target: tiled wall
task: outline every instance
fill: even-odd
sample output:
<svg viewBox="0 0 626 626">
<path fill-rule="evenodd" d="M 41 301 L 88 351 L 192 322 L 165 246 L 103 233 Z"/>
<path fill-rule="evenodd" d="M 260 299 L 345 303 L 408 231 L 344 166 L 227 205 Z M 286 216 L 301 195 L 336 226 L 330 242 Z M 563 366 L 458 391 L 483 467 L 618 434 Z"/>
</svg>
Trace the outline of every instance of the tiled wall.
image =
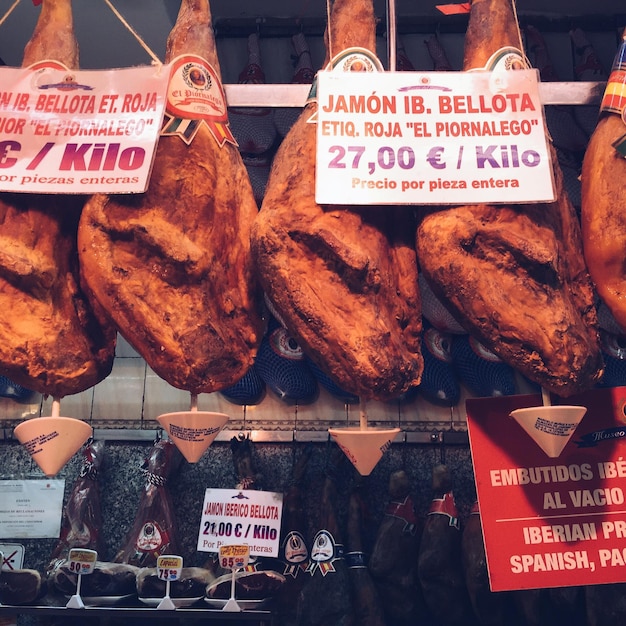
<svg viewBox="0 0 626 626">
<path fill-rule="evenodd" d="M 95 427 L 152 429 L 157 427 L 156 417 L 164 413 L 189 410 L 191 398 L 189 393 L 174 388 L 158 377 L 136 353 L 123 338 L 119 337 L 113 369 L 110 375 L 92 389 L 60 399 L 60 415 L 86 420 Z M 244 407 L 231 403 L 218 393 L 198 395 L 198 410 L 224 412 L 231 417 L 226 429 L 233 430 L 325 431 L 330 426 L 359 424 L 360 405 L 347 405 L 320 388 L 320 395 L 312 405 L 288 405 L 269 390 L 259 405 Z M 371 401 L 366 406 L 368 421 L 373 425 L 393 425 L 405 430 L 429 430 L 433 428 L 465 429 L 464 401 L 451 408 L 440 408 L 420 398 L 408 403 Z M 30 403 L 23 404 L 7 399 L 0 399 L 0 426 L 7 430 L 23 419 L 51 413 L 52 399 L 35 395 Z"/>
</svg>

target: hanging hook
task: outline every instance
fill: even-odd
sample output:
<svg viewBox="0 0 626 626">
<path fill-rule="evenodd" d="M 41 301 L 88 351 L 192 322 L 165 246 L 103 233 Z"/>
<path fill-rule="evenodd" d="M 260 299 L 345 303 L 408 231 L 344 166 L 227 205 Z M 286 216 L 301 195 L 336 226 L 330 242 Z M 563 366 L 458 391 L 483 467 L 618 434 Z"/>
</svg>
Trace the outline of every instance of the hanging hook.
<svg viewBox="0 0 626 626">
<path fill-rule="evenodd" d="M 445 450 L 444 431 L 436 431 L 431 434 L 431 443 L 435 444 L 438 448 L 439 456 L 439 461 L 441 464 L 445 464 Z"/>
<path fill-rule="evenodd" d="M 12 6 L 9 7 L 6 12 L 0 19 L 0 26 L 1 26 L 19 4 L 21 0 L 15 0 L 15 1 Z"/>
<path fill-rule="evenodd" d="M 388 53 L 388 57 L 389 71 L 396 71 L 397 44 L 396 40 L 397 36 L 397 21 L 395 0 L 387 0 L 387 21 Z"/>
</svg>

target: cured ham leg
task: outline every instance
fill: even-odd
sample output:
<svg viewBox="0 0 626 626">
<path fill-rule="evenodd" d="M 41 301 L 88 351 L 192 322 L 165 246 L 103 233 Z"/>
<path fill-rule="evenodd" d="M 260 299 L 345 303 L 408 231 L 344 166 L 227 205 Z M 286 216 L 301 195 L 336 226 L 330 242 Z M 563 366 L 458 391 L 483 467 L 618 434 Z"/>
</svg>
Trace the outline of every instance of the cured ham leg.
<svg viewBox="0 0 626 626">
<path fill-rule="evenodd" d="M 82 279 L 92 299 L 103 308 L 122 334 L 159 376 L 175 387 L 195 393 L 218 391 L 237 382 L 252 365 L 262 334 L 262 322 L 259 311 L 260 302 L 252 272 L 250 257 L 250 226 L 258 211 L 248 176 L 236 146 L 228 142 L 221 146 L 203 121 L 189 146 L 177 136 L 164 136 L 160 138 L 150 183 L 146 193 L 129 196 L 95 195 L 87 202 L 82 215 L 78 236 Z M 208 0 L 182 0 L 177 21 L 168 37 L 166 61 L 171 61 L 183 54 L 203 57 L 220 76 Z"/>
<path fill-rule="evenodd" d="M 462 560 L 466 586 L 473 611 L 478 621 L 481 626 L 505 626 L 510 623 L 511 600 L 509 594 L 491 592 L 482 529 L 482 525 L 477 501 L 473 506 L 462 533 Z"/>
<path fill-rule="evenodd" d="M 313 451 L 312 444 L 308 444 L 296 460 L 295 452 L 289 484 L 285 487 L 283 495 L 283 505 L 279 559 L 282 567 L 281 572 L 286 580 L 274 599 L 275 613 L 279 623 L 283 626 L 297 626 L 298 604 L 299 595 L 308 577 L 307 570 L 310 564 L 309 559 L 309 549 L 306 542 L 307 533 L 306 496 L 305 480 L 306 470 Z"/>
<path fill-rule="evenodd" d="M 346 525 L 347 529 L 347 544 L 346 561 L 348 566 L 355 623 L 361 626 L 387 626 L 380 598 L 369 571 L 367 564 L 368 555 L 365 550 L 364 541 L 365 511 L 366 507 L 363 495 L 365 487 L 360 476 L 354 479 L 355 483 L 350 492 Z"/>
<path fill-rule="evenodd" d="M 311 544 L 309 574 L 299 596 L 297 625 L 302 626 L 357 626 L 353 613 L 348 567 L 344 557 L 343 538 L 338 516 L 337 489 L 334 476 L 340 475 L 341 471 L 340 465 L 346 458 L 338 448 L 332 452 L 323 482 L 319 503 L 317 523 L 313 525 L 316 531 Z"/>
<path fill-rule="evenodd" d="M 412 212 L 404 208 L 322 206 L 315 203 L 316 127 L 308 121 L 317 109 L 317 103 L 310 102 L 283 141 L 274 160 L 261 210 L 252 229 L 252 251 L 263 288 L 291 334 L 311 358 L 345 390 L 365 398 L 386 399 L 399 395 L 420 382 L 423 365 L 420 349 L 421 315 L 413 237 L 414 227 Z M 371 0 L 334 0 L 327 34 L 335 54 L 353 45 L 375 51 L 375 17 Z"/>
<path fill-rule="evenodd" d="M 612 145 L 626 136 L 626 125 L 622 119 L 623 112 L 626 107 L 626 96 L 619 96 L 619 88 L 624 86 L 617 83 L 614 98 L 607 94 L 602 101 L 604 109 L 588 145 L 583 162 L 582 177 L 582 206 L 581 217 L 585 259 L 600 296 L 623 331 L 626 331 L 626 217 L 625 213 L 626 195 L 624 180 L 626 173 L 626 158 Z M 614 64 L 614 71 L 626 69 L 626 30 L 621 48 Z"/>
<path fill-rule="evenodd" d="M 459 518 L 452 490 L 452 480 L 447 466 L 439 464 L 433 468 L 432 475 L 433 496 L 420 543 L 418 561 L 418 574 L 426 603 L 431 612 L 442 626 L 475 626 L 475 621 L 466 585 L 462 564 L 462 536 Z"/>
<path fill-rule="evenodd" d="M 421 591 L 417 570 L 419 549 L 423 527 L 423 520 L 416 515 L 409 477 L 404 470 L 397 470 L 390 475 L 388 485 L 389 499 L 382 519 L 376 533 L 369 562 L 369 570 L 378 591 L 388 626 L 407 626 L 420 623 L 426 614 L 426 608 Z"/>
<path fill-rule="evenodd" d="M 491 205 L 479 204 L 422 210 L 416 241 L 420 268 L 432 289 L 463 327 L 487 348 L 533 381 L 555 394 L 565 397 L 592 387 L 599 379 L 603 370 L 592 284 L 583 258 L 580 226 L 574 209 L 563 188 L 563 177 L 553 150 L 552 163 L 557 198 L 555 202 L 513 205 Z M 473 0 L 465 44 L 464 69 L 486 68 L 491 56 L 501 48 L 519 45 L 519 34 L 511 0 Z"/>
<path fill-rule="evenodd" d="M 76 196 L 0 193 L 0 372 L 15 382 L 35 391 L 59 398 L 80 392 L 93 386 L 106 377 L 112 368 L 115 345 L 115 330 L 96 315 L 79 286 L 79 274 L 76 249 L 76 230 L 84 198 Z M 78 48 L 73 31 L 73 20 L 70 0 L 44 0 L 35 30 L 24 51 L 23 68 L 44 60 L 56 61 L 71 69 L 78 69 Z"/>
</svg>

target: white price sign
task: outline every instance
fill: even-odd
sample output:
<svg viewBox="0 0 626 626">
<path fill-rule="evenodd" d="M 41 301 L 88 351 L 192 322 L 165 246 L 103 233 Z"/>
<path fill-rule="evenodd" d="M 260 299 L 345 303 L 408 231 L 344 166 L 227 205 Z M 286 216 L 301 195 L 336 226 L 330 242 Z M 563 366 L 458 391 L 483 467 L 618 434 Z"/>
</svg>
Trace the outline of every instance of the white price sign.
<svg viewBox="0 0 626 626">
<path fill-rule="evenodd" d="M 171 555 L 163 555 L 158 557 L 157 562 L 157 575 L 160 580 L 169 581 L 174 581 L 179 579 L 181 575 L 183 566 L 183 559 L 181 556 Z"/>
<path fill-rule="evenodd" d="M 281 493 L 252 490 L 218 489 L 207 489 L 205 493 L 197 550 L 207 552 L 219 552 L 222 546 L 236 543 L 248 545 L 250 555 L 255 556 L 278 557 L 283 498 Z"/>
<path fill-rule="evenodd" d="M 317 153 L 316 162 L 316 201 L 321 204 L 384 205 L 547 202 L 555 199 L 551 162 L 536 70 L 436 72 L 386 72 L 373 73 L 326 71 L 318 73 Z"/>
<path fill-rule="evenodd" d="M 69 70 L 55 62 L 44 62 L 30 68 L 1 68 L 0 115 L 0 191 L 36 193 L 142 193 L 147 187 L 165 108 L 170 66 L 158 68 L 150 66 L 109 70 Z"/>
<path fill-rule="evenodd" d="M 89 575 L 94 571 L 97 558 L 97 552 L 93 550 L 73 548 L 75 549 L 70 549 L 68 556 L 68 570 L 78 575 Z"/>
</svg>

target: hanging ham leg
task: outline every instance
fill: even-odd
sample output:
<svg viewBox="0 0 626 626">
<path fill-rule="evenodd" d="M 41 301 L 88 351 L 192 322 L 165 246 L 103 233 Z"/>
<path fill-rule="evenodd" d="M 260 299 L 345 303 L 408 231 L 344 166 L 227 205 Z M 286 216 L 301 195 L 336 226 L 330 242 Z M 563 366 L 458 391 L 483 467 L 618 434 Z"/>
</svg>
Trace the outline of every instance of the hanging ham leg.
<svg viewBox="0 0 626 626">
<path fill-rule="evenodd" d="M 122 334 L 159 376 L 174 386 L 194 393 L 218 391 L 237 382 L 251 366 L 262 334 L 258 295 L 252 273 L 249 251 L 250 227 L 257 209 L 249 179 L 236 146 L 227 142 L 221 147 L 203 121 L 189 146 L 178 136 L 164 136 L 160 138 L 149 186 L 145 193 L 125 196 L 95 195 L 87 202 L 82 215 L 78 236 L 82 278 L 91 297 L 103 308 Z M 170 61 L 183 54 L 195 55 L 206 60 L 220 76 L 208 0 L 183 0 L 176 23 L 168 38 L 166 60 Z"/>
<path fill-rule="evenodd" d="M 423 210 L 416 240 L 420 268 L 432 289 L 466 330 L 490 350 L 530 379 L 555 394 L 565 397 L 592 387 L 599 379 L 603 370 L 592 284 L 583 258 L 580 226 L 574 209 L 563 188 L 563 178 L 555 154 L 551 151 L 557 198 L 555 202 L 512 205 L 493 205 L 479 204 Z M 492 54 L 505 46 L 519 46 L 520 38 L 511 0 L 473 0 L 465 44 L 464 70 L 486 67 Z"/>
<path fill-rule="evenodd" d="M 482 525 L 477 501 L 473 506 L 462 533 L 462 559 L 466 586 L 473 610 L 480 626 L 506 626 L 511 623 L 510 614 L 510 594 L 491 592 L 482 529 Z"/>
<path fill-rule="evenodd" d="M 365 516 L 365 502 L 363 497 L 364 485 L 361 476 L 357 477 L 355 471 L 354 485 L 350 493 L 346 525 L 347 529 L 347 544 L 346 561 L 348 566 L 355 622 L 360 626 L 386 626 L 383 606 L 376 587 L 372 579 L 367 563 L 368 559 L 363 540 Z"/>
<path fill-rule="evenodd" d="M 335 476 L 341 475 L 340 465 L 346 458 L 338 448 L 333 450 L 323 483 L 319 502 L 318 521 L 314 524 L 316 532 L 311 543 L 310 563 L 308 573 L 310 574 L 299 594 L 297 626 L 357 626 L 354 619 L 350 591 L 350 583 L 348 569 L 344 556 L 343 538 L 337 514 L 337 491 Z"/>
<path fill-rule="evenodd" d="M 416 261 L 412 237 L 414 230 L 412 212 L 406 208 L 322 206 L 315 203 L 316 127 L 308 121 L 318 108 L 315 102 L 308 104 L 283 141 L 274 160 L 261 210 L 253 226 L 252 250 L 263 288 L 291 334 L 309 357 L 345 390 L 365 398 L 386 399 L 400 394 L 419 383 L 423 365 L 420 350 L 421 320 Z M 375 51 L 375 18 L 372 0 L 334 0 L 328 32 L 334 55 L 353 45 Z"/>
<path fill-rule="evenodd" d="M 15 382 L 35 391 L 57 397 L 78 393 L 98 383 L 110 373 L 113 362 L 116 332 L 95 313 L 80 288 L 76 248 L 76 229 L 84 198 L 76 196 L 0 193 L 0 372 Z M 45 60 L 57 61 L 70 69 L 78 68 L 78 49 L 73 30 L 73 20 L 70 0 L 44 0 L 35 30 L 24 51 L 23 67 Z"/>
<path fill-rule="evenodd" d="M 626 125 L 622 119 L 623 112 L 626 107 L 626 98 L 617 96 L 612 99 L 607 94 L 603 101 L 603 110 L 584 157 L 582 173 L 582 209 L 581 216 L 585 258 L 599 294 L 621 328 L 626 332 L 626 274 L 625 270 L 626 248 L 626 219 L 625 215 L 626 195 L 624 184 L 626 173 L 626 160 L 613 144 L 622 140 L 622 152 L 626 144 L 623 139 L 626 135 Z M 623 42 L 614 64 L 614 70 L 623 72 L 626 65 L 626 30 Z"/>
<path fill-rule="evenodd" d="M 459 518 L 454 498 L 450 473 L 446 465 L 438 464 L 433 468 L 432 477 L 433 499 L 425 522 L 419 550 L 418 563 L 418 573 L 427 606 L 438 622 L 443 626 L 475 626 L 475 619 L 466 585 L 462 562 L 462 537 Z"/>
<path fill-rule="evenodd" d="M 369 570 L 378 591 L 387 622 L 391 626 L 408 626 L 421 622 L 426 614 L 426 608 L 419 584 L 417 566 L 419 547 L 424 521 L 416 516 L 409 477 L 404 470 L 397 470 L 390 475 L 388 485 L 389 500 L 375 538 L 369 562 Z"/>
<path fill-rule="evenodd" d="M 304 586 L 309 575 L 307 571 L 310 564 L 309 557 L 309 549 L 306 542 L 307 528 L 305 476 L 307 466 L 313 450 L 313 444 L 308 444 L 296 460 L 295 451 L 290 482 L 285 488 L 283 496 L 283 507 L 279 558 L 283 567 L 281 571 L 286 580 L 274 600 L 274 610 L 279 623 L 283 626 L 297 626 L 298 606 L 299 595 Z"/>
</svg>

